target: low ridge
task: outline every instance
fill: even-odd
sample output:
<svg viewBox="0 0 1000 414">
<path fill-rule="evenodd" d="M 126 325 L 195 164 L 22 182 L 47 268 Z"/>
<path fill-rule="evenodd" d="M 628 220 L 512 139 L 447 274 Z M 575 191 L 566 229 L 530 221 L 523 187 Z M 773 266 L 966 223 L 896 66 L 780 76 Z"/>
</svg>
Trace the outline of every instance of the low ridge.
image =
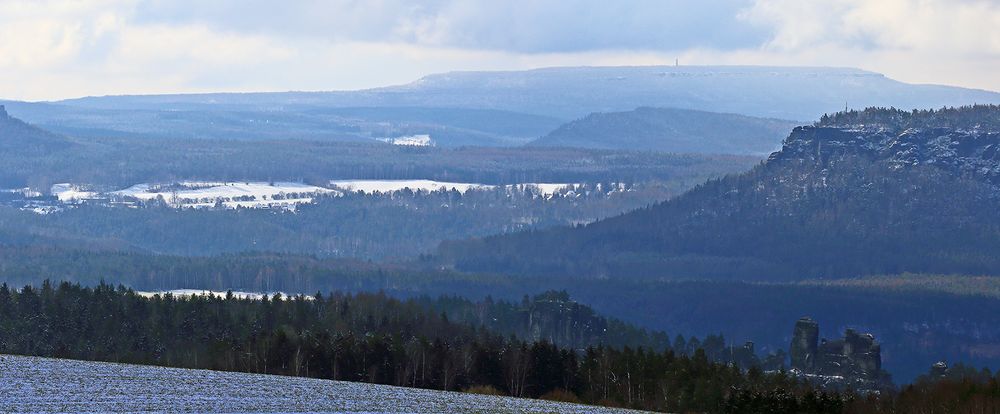
<svg viewBox="0 0 1000 414">
<path fill-rule="evenodd" d="M 0 150 L 13 153 L 42 154 L 63 149 L 72 145 L 71 141 L 64 137 L 31 125 L 9 115 L 4 105 L 0 105 Z"/>
<path fill-rule="evenodd" d="M 603 113 L 595 113 L 563 125 L 545 136 L 529 143 L 534 146 L 552 146 L 606 149 L 646 150 L 666 152 L 683 153 L 767 154 L 780 148 L 782 139 L 796 123 L 791 121 L 683 109 L 642 107 L 631 111 Z"/>
</svg>

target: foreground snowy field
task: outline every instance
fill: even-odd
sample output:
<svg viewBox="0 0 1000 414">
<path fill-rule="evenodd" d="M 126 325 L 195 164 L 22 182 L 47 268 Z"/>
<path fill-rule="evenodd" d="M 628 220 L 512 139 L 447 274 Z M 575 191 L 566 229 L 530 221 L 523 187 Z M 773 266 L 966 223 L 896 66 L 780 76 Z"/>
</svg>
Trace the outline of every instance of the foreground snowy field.
<svg viewBox="0 0 1000 414">
<path fill-rule="evenodd" d="M 265 375 L 167 368 L 121 364 L 0 355 L 0 412 L 63 412 L 67 413 L 128 412 L 172 412 L 273 413 L 296 412 L 325 413 L 331 412 L 360 413 L 621 413 L 629 411 L 561 403 L 414 389 L 357 383 Z"/>
</svg>

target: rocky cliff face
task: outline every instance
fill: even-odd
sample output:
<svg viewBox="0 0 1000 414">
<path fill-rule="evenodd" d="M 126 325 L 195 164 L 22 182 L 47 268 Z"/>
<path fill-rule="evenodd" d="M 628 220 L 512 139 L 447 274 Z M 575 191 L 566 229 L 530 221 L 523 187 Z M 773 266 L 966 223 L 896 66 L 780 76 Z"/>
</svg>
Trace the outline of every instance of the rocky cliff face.
<svg viewBox="0 0 1000 414">
<path fill-rule="evenodd" d="M 940 168 L 952 174 L 983 180 L 995 185 L 1000 185 L 1000 131 L 980 128 L 909 128 L 897 131 L 887 127 L 826 127 L 807 126 L 795 128 L 785 141 L 782 150 L 773 154 L 768 161 L 777 164 L 790 163 L 801 164 L 806 163 L 825 167 L 847 156 L 858 156 L 885 163 L 895 169 L 899 169 L 917 166 L 931 166 Z"/>
<path fill-rule="evenodd" d="M 799 319 L 795 325 L 790 350 L 791 366 L 806 371 L 811 371 L 814 369 L 816 360 L 819 328 L 818 323 L 807 317 Z"/>
<path fill-rule="evenodd" d="M 832 340 L 823 340 L 818 349 L 817 361 L 819 365 L 814 368 L 816 372 L 822 375 L 830 375 L 848 378 L 859 378 L 876 380 L 881 369 L 880 345 L 876 342 L 872 334 L 860 334 L 851 329 L 846 329 L 844 338 Z"/>
</svg>

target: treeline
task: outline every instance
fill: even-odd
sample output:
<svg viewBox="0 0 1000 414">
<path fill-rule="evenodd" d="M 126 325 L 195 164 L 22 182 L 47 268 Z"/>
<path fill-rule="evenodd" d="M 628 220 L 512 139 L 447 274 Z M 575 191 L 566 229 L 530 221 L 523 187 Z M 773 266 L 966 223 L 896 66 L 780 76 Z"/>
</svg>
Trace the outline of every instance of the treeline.
<svg viewBox="0 0 1000 414">
<path fill-rule="evenodd" d="M 276 254 L 246 254 L 203 257 L 182 257 L 131 252 L 109 252 L 74 249 L 0 246 L 0 280 L 15 286 L 40 283 L 46 278 L 71 281 L 92 286 L 103 280 L 145 291 L 167 290 L 180 288 L 301 293 L 332 290 L 348 292 L 383 291 L 395 297 L 441 296 L 481 297 L 488 291 L 497 302 L 506 301 L 519 306 L 524 295 L 551 290 L 566 290 L 573 298 L 605 316 L 617 318 L 654 330 L 670 330 L 672 345 L 680 334 L 706 339 L 713 334 L 722 333 L 736 341 L 737 350 L 745 341 L 753 341 L 759 353 L 772 353 L 787 349 L 793 321 L 807 314 L 821 323 L 825 338 L 841 335 L 840 327 L 854 327 L 874 334 L 883 344 L 883 350 L 894 357 L 885 361 L 885 366 L 899 382 L 909 381 L 937 360 L 962 361 L 991 367 L 1000 366 L 1000 359 L 976 350 L 1000 340 L 1000 301 L 983 295 L 958 294 L 964 279 L 958 278 L 954 288 L 932 288 L 917 286 L 868 286 L 848 281 L 813 284 L 754 283 L 719 281 L 687 281 L 588 279 L 552 276 L 524 277 L 465 273 L 407 265 L 375 264 L 359 261 Z M 926 336 L 937 338 L 928 346 L 912 346 Z M 723 348 L 728 356 L 729 343 Z"/>
<path fill-rule="evenodd" d="M 873 395 L 858 399 L 846 405 L 846 412 L 862 414 L 891 413 L 954 414 L 1000 413 L 1000 373 L 994 374 L 989 369 L 977 369 L 960 363 L 942 372 L 934 369 L 916 379 L 913 383 L 884 396 Z"/>
<path fill-rule="evenodd" d="M 989 372 L 958 365 L 945 372 L 933 372 L 900 389 L 873 394 L 829 393 L 780 372 L 713 361 L 703 347 L 688 354 L 670 349 L 601 345 L 575 349 L 499 333 L 486 326 L 455 319 L 448 315 L 469 311 L 468 302 L 454 298 L 398 300 L 379 294 L 317 294 L 314 298 L 273 296 L 258 300 L 213 296 L 202 297 L 142 296 L 128 289 L 101 284 L 91 289 L 64 282 L 56 286 L 47 282 L 38 287 L 26 286 L 17 290 L 0 284 L 0 353 L 300 376 L 458 391 L 482 392 L 672 412 L 774 413 L 966 413 L 995 412 L 1000 400 L 998 378 Z M 526 300 L 538 302 L 564 300 L 563 294 L 552 292 Z M 493 308 L 488 300 L 474 304 L 473 309 Z"/>
<path fill-rule="evenodd" d="M 1000 300 L 977 294 L 959 294 L 964 279 L 957 279 L 955 288 L 912 286 L 868 286 L 851 282 L 815 284 L 598 279 L 545 275 L 537 277 L 463 273 L 414 265 L 375 264 L 360 261 L 277 254 L 246 254 L 203 257 L 183 257 L 132 252 L 91 251 L 82 246 L 71 248 L 0 246 L 0 280 L 13 286 L 38 285 L 45 279 L 66 280 L 94 287 L 103 280 L 148 292 L 181 288 L 301 293 L 338 291 L 347 292 L 383 291 L 396 298 L 440 297 L 480 298 L 489 291 L 496 303 L 493 312 L 512 316 L 498 316 L 500 321 L 511 321 L 508 327 L 489 323 L 493 315 L 467 303 L 435 311 L 447 311 L 451 320 L 466 320 L 509 333 L 529 333 L 529 309 L 565 309 L 564 317 L 554 319 L 552 326 L 567 327 L 575 320 L 597 332 L 602 322 L 591 322 L 590 312 L 606 318 L 609 330 L 602 343 L 615 346 L 644 344 L 646 348 L 663 345 L 665 337 L 649 343 L 634 331 L 614 330 L 613 318 L 650 329 L 648 335 L 667 329 L 672 348 L 677 352 L 702 347 L 713 361 L 719 353 L 728 358 L 733 347 L 738 351 L 746 341 L 754 341 L 758 355 L 786 352 L 794 320 L 807 315 L 820 322 L 824 338 L 839 337 L 844 326 L 875 334 L 888 358 L 883 362 L 897 383 L 909 382 L 937 360 L 962 361 L 980 366 L 1000 367 L 1000 358 L 979 351 L 1000 342 Z M 522 306 L 524 296 L 550 290 L 566 290 L 578 303 L 568 304 L 558 300 L 527 300 L 529 306 Z M 544 335 L 524 337 L 550 340 L 577 350 L 588 345 L 559 340 L 564 336 L 548 331 Z M 711 340 L 724 332 L 731 342 Z M 691 335 L 700 338 L 699 344 L 688 344 Z M 936 338 L 930 343 L 920 342 L 925 338 Z"/>
<path fill-rule="evenodd" d="M 544 341 L 562 347 L 579 351 L 592 347 L 601 346 L 613 348 L 642 348 L 656 352 L 671 351 L 678 355 L 693 355 L 700 350 L 710 361 L 734 365 L 744 369 L 756 367 L 772 371 L 785 369 L 785 352 L 781 350 L 760 357 L 751 343 L 736 345 L 728 341 L 720 334 L 709 334 L 702 338 L 677 334 L 673 339 L 664 331 L 643 329 L 617 319 L 604 317 L 588 306 L 572 300 L 566 291 L 548 291 L 542 294 L 532 296 L 524 295 L 520 301 L 493 300 L 492 296 L 478 302 L 455 296 L 443 296 L 433 300 L 428 294 L 411 299 L 428 309 L 441 313 L 452 321 L 481 327 L 504 336 L 512 336 L 533 342 Z"/>
<path fill-rule="evenodd" d="M 16 291 L 0 285 L 0 352 L 5 353 L 324 378 L 446 390 L 477 390 L 521 397 L 543 397 L 652 410 L 717 412 L 740 406 L 744 392 L 774 394 L 793 393 L 795 400 L 810 400 L 815 412 L 838 412 L 844 403 L 840 397 L 822 395 L 782 373 L 765 374 L 757 368 L 746 372 L 733 365 L 712 362 L 700 348 L 688 357 L 669 350 L 596 346 L 579 351 L 559 347 L 547 341 L 527 341 L 499 335 L 477 325 L 455 322 L 415 301 L 398 301 L 379 294 L 318 294 L 313 298 L 276 296 L 260 300 L 214 297 L 141 296 L 132 291 L 103 284 L 91 289 L 67 283 L 56 286 L 45 282 L 39 289 L 28 285 Z"/>
<path fill-rule="evenodd" d="M 843 111 L 832 114 L 825 114 L 814 125 L 828 127 L 879 126 L 888 128 L 894 131 L 899 131 L 909 128 L 941 128 L 978 129 L 997 131 L 1000 127 L 1000 106 L 991 104 L 977 104 L 977 105 L 954 107 L 943 107 L 939 109 L 914 109 L 910 111 L 895 108 L 875 107 L 869 107 L 862 110 L 855 110 Z"/>
</svg>

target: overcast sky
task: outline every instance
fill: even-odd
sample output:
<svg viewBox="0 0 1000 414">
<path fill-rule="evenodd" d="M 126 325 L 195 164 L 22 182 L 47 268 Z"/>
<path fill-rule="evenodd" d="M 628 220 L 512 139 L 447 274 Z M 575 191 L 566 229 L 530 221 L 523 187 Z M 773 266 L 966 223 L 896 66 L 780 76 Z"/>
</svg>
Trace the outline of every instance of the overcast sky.
<svg viewBox="0 0 1000 414">
<path fill-rule="evenodd" d="M 355 89 L 410 82 L 426 74 L 455 70 L 500 70 L 569 65 L 635 65 L 658 64 L 731 64 L 849 66 L 881 72 L 902 81 L 1000 90 L 1000 0 L 558 0 L 441 0 L 420 2 L 415 0 L 282 0 L 96 0 L 90 1 L 0 0 L 0 99 L 46 100 L 90 95 L 222 91 L 258 91 Z"/>
</svg>

